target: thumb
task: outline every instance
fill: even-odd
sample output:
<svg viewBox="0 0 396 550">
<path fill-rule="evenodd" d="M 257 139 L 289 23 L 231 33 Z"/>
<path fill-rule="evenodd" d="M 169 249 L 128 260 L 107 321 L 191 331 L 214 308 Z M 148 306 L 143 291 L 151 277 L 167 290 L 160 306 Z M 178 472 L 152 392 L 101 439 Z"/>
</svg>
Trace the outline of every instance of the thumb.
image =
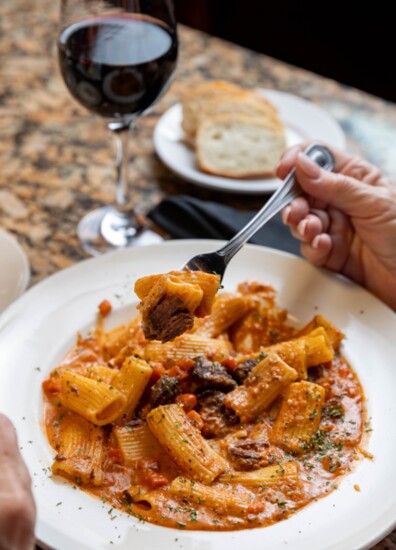
<svg viewBox="0 0 396 550">
<path fill-rule="evenodd" d="M 304 153 L 299 153 L 297 159 L 296 166 L 296 174 L 297 180 L 304 192 L 312 197 L 321 201 L 353 217 L 364 217 L 367 212 L 367 206 L 371 203 L 369 210 L 372 210 L 373 196 L 373 188 L 354 178 L 341 173 L 335 173 L 324 170 Z"/>
</svg>

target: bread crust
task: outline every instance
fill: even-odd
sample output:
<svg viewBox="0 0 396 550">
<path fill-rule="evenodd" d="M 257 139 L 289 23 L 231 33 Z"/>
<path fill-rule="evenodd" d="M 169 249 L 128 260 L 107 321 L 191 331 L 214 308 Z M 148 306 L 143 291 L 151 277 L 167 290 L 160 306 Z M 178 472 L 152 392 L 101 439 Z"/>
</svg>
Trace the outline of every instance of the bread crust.
<svg viewBox="0 0 396 550">
<path fill-rule="evenodd" d="M 209 101 L 217 97 L 225 95 L 237 94 L 241 92 L 241 88 L 231 83 L 220 80 L 214 80 L 201 83 L 188 90 L 184 95 L 181 102 L 183 111 L 182 127 L 188 138 L 190 139 L 195 137 L 197 126 L 197 118 L 202 107 Z"/>
</svg>

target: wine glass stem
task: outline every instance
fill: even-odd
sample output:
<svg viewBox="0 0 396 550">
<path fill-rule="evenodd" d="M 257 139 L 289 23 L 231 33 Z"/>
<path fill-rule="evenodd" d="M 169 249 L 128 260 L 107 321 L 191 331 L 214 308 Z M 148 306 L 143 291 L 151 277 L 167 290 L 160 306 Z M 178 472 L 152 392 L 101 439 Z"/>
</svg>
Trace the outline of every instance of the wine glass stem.
<svg viewBox="0 0 396 550">
<path fill-rule="evenodd" d="M 128 175 L 128 146 L 129 130 L 134 124 L 134 120 L 131 120 L 114 123 L 110 123 L 108 128 L 113 132 L 116 146 L 116 184 L 115 207 L 119 212 L 124 212 L 128 206 L 129 202 Z"/>
</svg>

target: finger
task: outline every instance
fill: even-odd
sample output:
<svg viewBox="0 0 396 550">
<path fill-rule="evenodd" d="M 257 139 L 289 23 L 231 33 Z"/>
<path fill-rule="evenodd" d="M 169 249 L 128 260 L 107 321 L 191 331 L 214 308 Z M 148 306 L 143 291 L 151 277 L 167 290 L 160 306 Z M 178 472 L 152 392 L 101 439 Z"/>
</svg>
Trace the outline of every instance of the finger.
<svg viewBox="0 0 396 550">
<path fill-rule="evenodd" d="M 2 443 L 0 446 L 0 461 L 8 460 L 10 456 L 13 456 L 18 450 L 16 432 L 14 427 L 10 420 L 4 415 L 0 413 L 0 435 Z"/>
<path fill-rule="evenodd" d="M 290 171 L 295 165 L 297 158 L 298 154 L 304 150 L 305 146 L 304 144 L 299 144 L 288 149 L 284 152 L 278 165 L 276 172 L 277 177 L 281 179 L 285 179 L 287 175 Z"/>
<path fill-rule="evenodd" d="M 31 488 L 31 482 L 30 477 L 19 451 L 15 428 L 7 417 L 0 414 L 0 500 L 1 504 L 0 517 L 0 547 L 30 550 L 34 549 L 34 528 L 36 516 L 36 510 Z"/>
<path fill-rule="evenodd" d="M 301 253 L 310 262 L 317 266 L 323 266 L 336 272 L 343 272 L 349 257 L 354 233 L 352 226 L 347 216 L 337 209 L 330 208 L 328 212 L 329 220 L 329 233 L 322 233 L 314 237 L 313 241 L 303 243 L 301 247 Z"/>
<path fill-rule="evenodd" d="M 301 240 L 305 242 L 311 242 L 314 238 L 322 233 L 326 232 L 328 228 L 328 217 L 323 211 L 323 216 L 320 217 L 312 213 L 308 214 L 297 226 L 297 230 L 301 236 Z"/>
<path fill-rule="evenodd" d="M 355 179 L 340 173 L 334 173 L 328 172 L 322 169 L 304 154 L 299 154 L 296 165 L 296 175 L 299 183 L 305 192 L 315 198 L 340 210 L 353 217 L 365 217 L 369 210 L 372 212 L 373 195 L 370 187 Z M 380 201 L 376 200 L 375 202 L 376 206 Z M 380 204 L 381 210 L 384 206 Z"/>
<path fill-rule="evenodd" d="M 329 210 L 329 214 L 331 221 L 330 232 L 332 243 L 332 248 L 327 261 L 326 266 L 327 268 L 337 272 L 343 271 L 349 256 L 354 232 L 349 218 L 342 212 L 336 209 L 330 208 Z"/>
<path fill-rule="evenodd" d="M 315 214 L 311 213 L 305 217 L 296 225 L 291 225 L 290 228 L 292 235 L 297 239 L 304 242 L 310 242 L 318 235 L 327 231 L 329 224 L 328 215 L 324 212 L 320 212 L 319 216 Z"/>
<path fill-rule="evenodd" d="M 24 462 L 20 454 L 15 428 L 9 419 L 1 413 L 0 415 L 0 471 L 5 472 L 9 472 L 9 475 L 4 475 L 4 479 L 12 485 L 12 481 L 16 476 L 26 488 L 31 486 L 31 479 Z"/>
<path fill-rule="evenodd" d="M 290 170 L 296 166 L 298 156 L 313 142 L 309 143 L 307 142 L 292 147 L 285 151 L 277 167 L 276 174 L 280 179 L 285 179 Z M 344 169 L 347 164 L 352 162 L 355 158 L 335 148 L 327 146 L 333 155 L 335 162 L 334 172 L 338 172 Z"/>
<path fill-rule="evenodd" d="M 323 233 L 328 232 L 330 225 L 330 219 L 328 211 L 326 210 L 321 209 L 317 208 L 312 208 L 310 211 L 310 215 L 316 216 L 316 217 L 320 219 L 322 226 L 322 231 Z"/>
<path fill-rule="evenodd" d="M 344 166 L 344 171 L 347 175 L 356 179 L 360 181 L 363 181 L 369 185 L 374 186 L 388 186 L 389 183 L 382 173 L 379 168 L 367 161 L 359 157 L 351 157 L 348 163 Z"/>
<path fill-rule="evenodd" d="M 317 199 L 311 196 L 307 196 L 307 200 L 310 206 L 310 210 L 316 210 L 314 209 L 325 210 L 328 206 L 323 200 Z"/>
<path fill-rule="evenodd" d="M 309 204 L 306 198 L 302 197 L 298 197 L 291 202 L 282 212 L 282 217 L 283 223 L 290 225 L 297 225 L 304 217 L 308 215 L 310 209 Z"/>
<path fill-rule="evenodd" d="M 319 267 L 326 266 L 331 252 L 333 243 L 332 242 L 330 235 L 326 233 L 318 234 L 310 243 L 303 243 L 301 246 L 301 253 L 308 261 L 314 265 Z"/>
</svg>

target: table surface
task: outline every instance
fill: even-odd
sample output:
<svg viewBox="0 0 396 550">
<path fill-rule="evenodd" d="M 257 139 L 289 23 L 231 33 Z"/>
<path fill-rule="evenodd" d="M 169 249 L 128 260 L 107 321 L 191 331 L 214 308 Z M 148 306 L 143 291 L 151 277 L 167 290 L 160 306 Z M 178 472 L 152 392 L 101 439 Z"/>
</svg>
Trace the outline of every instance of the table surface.
<svg viewBox="0 0 396 550">
<path fill-rule="evenodd" d="M 89 113 L 72 100 L 63 83 L 58 71 L 55 46 L 58 20 L 58 3 L 51 0 L 15 0 L 0 3 L 0 208 L 0 227 L 10 231 L 18 238 L 29 258 L 34 283 L 86 257 L 76 237 L 76 225 L 82 215 L 96 207 L 111 203 L 114 195 L 114 154 L 111 139 L 103 120 Z M 289 92 L 310 100 L 328 110 L 341 124 L 347 136 L 348 151 L 364 156 L 377 165 L 396 183 L 396 105 L 335 82 L 187 28 L 180 28 L 181 47 L 176 79 L 170 91 L 148 115 L 138 120 L 136 132 L 130 143 L 130 170 L 131 194 L 133 202 L 148 210 L 168 194 L 182 193 L 224 202 L 243 208 L 259 206 L 258 200 L 251 197 L 223 195 L 198 188 L 177 178 L 162 165 L 154 153 L 152 139 L 153 130 L 159 116 L 180 98 L 187 85 L 205 79 L 226 79 L 247 87 L 264 87 Z M 376 546 L 375 550 L 396 549 L 396 530 Z"/>
</svg>

